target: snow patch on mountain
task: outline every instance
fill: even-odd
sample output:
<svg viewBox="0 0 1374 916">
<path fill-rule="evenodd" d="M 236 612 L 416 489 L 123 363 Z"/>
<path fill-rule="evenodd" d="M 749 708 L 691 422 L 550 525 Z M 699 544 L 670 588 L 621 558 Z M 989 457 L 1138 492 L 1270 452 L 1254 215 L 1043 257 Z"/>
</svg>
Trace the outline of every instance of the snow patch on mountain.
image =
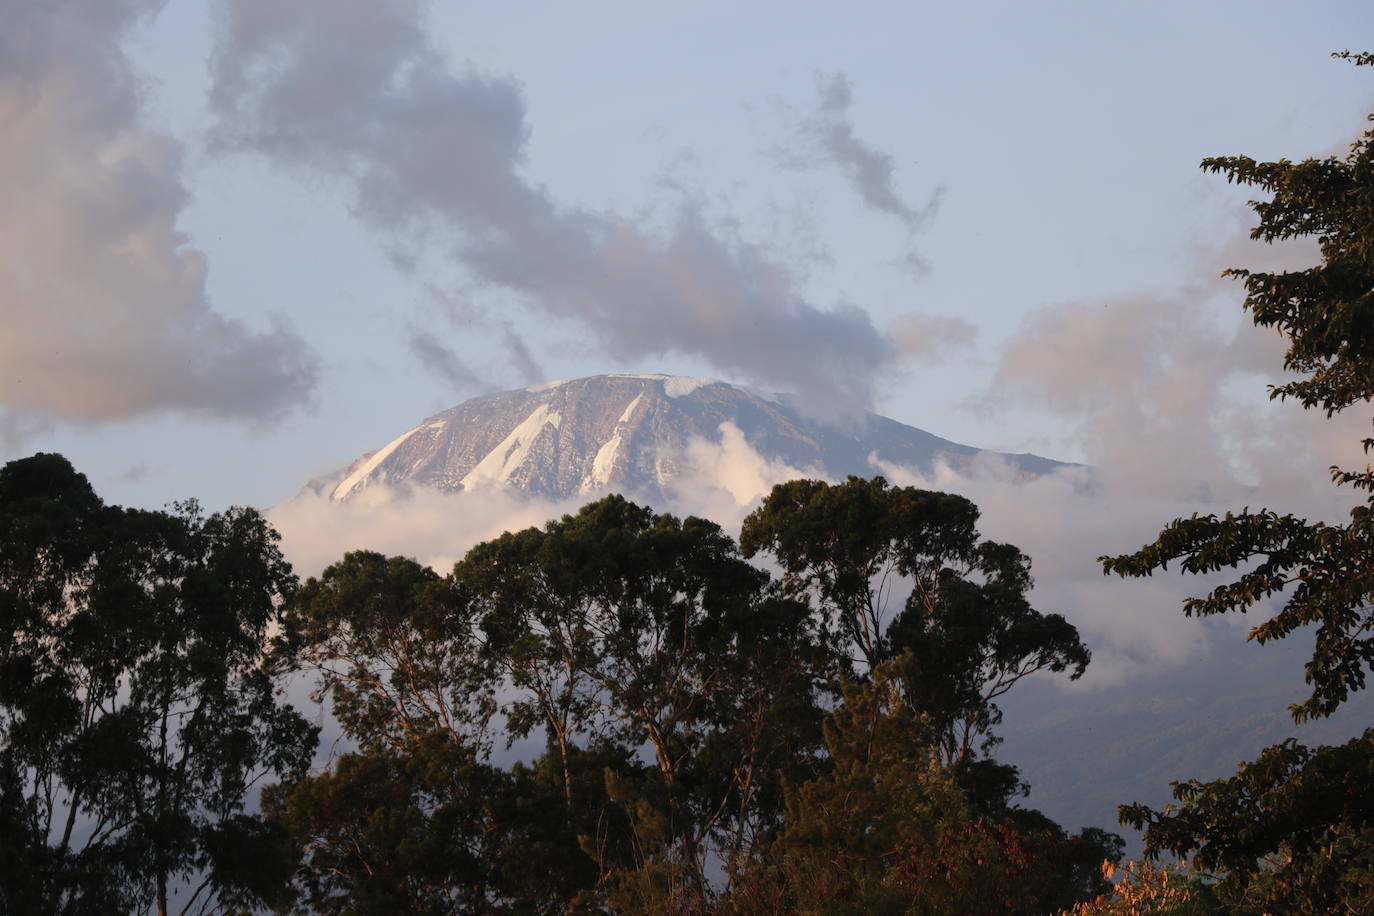
<svg viewBox="0 0 1374 916">
<path fill-rule="evenodd" d="M 594 456 L 591 471 L 581 484 L 580 492 L 588 492 L 604 488 L 611 480 L 617 464 L 617 460 L 624 440 L 624 428 L 633 416 L 636 408 L 643 401 L 643 393 L 635 397 L 621 413 L 611 437 L 604 442 Z"/>
<path fill-rule="evenodd" d="M 423 424 L 406 432 L 374 453 L 364 461 L 335 488 L 331 495 L 332 499 L 341 500 L 347 497 L 403 443 L 422 428 Z"/>
<path fill-rule="evenodd" d="M 541 404 L 494 449 L 463 477 L 461 483 L 463 489 L 470 489 L 477 486 L 508 483 L 515 472 L 525 464 L 537 439 L 547 427 L 558 428 L 561 422 L 561 415 L 546 404 Z"/>
<path fill-rule="evenodd" d="M 618 425 L 628 423 L 633 415 L 636 407 L 640 404 L 643 399 L 642 393 L 632 400 L 622 413 L 617 421 Z"/>
<path fill-rule="evenodd" d="M 591 474 L 585 479 L 581 487 L 583 492 L 601 488 L 609 482 L 611 474 L 614 470 L 617 453 L 621 445 L 621 435 L 616 433 L 601 446 L 594 457 Z"/>
</svg>

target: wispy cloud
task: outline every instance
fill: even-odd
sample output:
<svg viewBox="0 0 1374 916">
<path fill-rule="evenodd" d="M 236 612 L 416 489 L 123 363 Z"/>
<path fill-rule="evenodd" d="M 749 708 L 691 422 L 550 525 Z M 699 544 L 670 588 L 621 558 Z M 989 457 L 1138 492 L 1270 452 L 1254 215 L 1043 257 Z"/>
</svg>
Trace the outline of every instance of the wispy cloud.
<svg viewBox="0 0 1374 916">
<path fill-rule="evenodd" d="M 206 293 L 207 260 L 177 229 L 188 195 L 181 182 L 182 146 L 144 124 L 140 79 L 121 48 L 129 32 L 164 6 L 156 1 L 57 3 L 0 0 L 0 200 L 0 303 L 6 325 L 0 343 L 0 425 L 14 432 L 49 420 L 102 421 L 169 409 L 257 422 L 271 419 L 306 400 L 314 383 L 314 362 L 303 342 L 283 323 L 258 331 L 213 310 Z"/>
<path fill-rule="evenodd" d="M 851 118 L 854 95 L 854 85 L 846 74 L 838 72 L 816 76 L 817 102 L 815 109 L 803 115 L 787 111 L 787 117 L 794 122 L 796 144 L 776 150 L 776 157 L 786 167 L 804 170 L 830 167 L 837 170 L 860 200 L 872 210 L 895 219 L 905 226 L 911 247 L 905 259 L 908 265 L 924 271 L 926 264 L 914 247 L 914 237 L 937 213 L 944 194 L 944 187 L 936 187 L 922 204 L 912 204 L 897 189 L 897 164 L 894 157 L 858 135 Z"/>
<path fill-rule="evenodd" d="M 347 188 L 355 215 L 397 246 L 439 246 L 481 283 L 515 292 L 539 314 L 575 320 L 591 330 L 606 355 L 625 360 L 675 353 L 706 359 L 724 373 L 763 385 L 796 391 L 818 410 L 871 401 L 875 375 L 895 358 L 893 347 L 861 308 L 820 306 L 806 300 L 789 268 L 730 226 L 715 223 L 691 196 L 679 202 L 666 226 L 651 227 L 639 217 L 563 206 L 549 190 L 523 174 L 529 127 L 519 85 L 509 78 L 452 69 L 424 31 L 424 4 L 413 0 L 220 0 L 212 95 L 219 149 L 255 151 L 304 174 L 329 177 Z"/>
<path fill-rule="evenodd" d="M 919 360 L 928 365 L 939 365 L 949 361 L 952 355 L 972 349 L 979 331 L 972 322 L 958 316 L 934 315 L 910 312 L 899 316 L 887 325 L 887 330 L 902 357 Z"/>
<path fill-rule="evenodd" d="M 411 349 L 426 368 L 446 381 L 455 391 L 462 392 L 479 388 L 482 380 L 458 355 L 446 346 L 434 334 L 413 325 L 409 329 L 408 341 Z"/>
</svg>

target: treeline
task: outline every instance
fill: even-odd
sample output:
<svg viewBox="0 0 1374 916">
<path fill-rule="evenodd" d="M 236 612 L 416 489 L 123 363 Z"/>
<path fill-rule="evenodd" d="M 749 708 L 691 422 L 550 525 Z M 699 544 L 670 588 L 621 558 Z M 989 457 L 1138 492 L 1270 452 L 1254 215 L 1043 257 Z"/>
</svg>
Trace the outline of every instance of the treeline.
<svg viewBox="0 0 1374 916">
<path fill-rule="evenodd" d="M 193 503 L 152 513 L 105 506 L 62 457 L 38 455 L 0 470 L 0 592 L 8 641 L 0 652 L 0 904 L 13 913 L 268 909 L 334 913 L 1053 912 L 1105 891 L 1101 862 L 1120 858 L 1121 840 L 1096 828 L 1074 835 L 1017 802 L 1024 790 L 1014 767 L 993 760 L 998 697 L 1038 670 L 1082 672 L 1090 657 L 1071 624 L 1028 604 L 1029 562 L 1016 548 L 978 537 L 975 506 L 958 496 L 889 487 L 880 479 L 782 484 L 744 524 L 740 546 L 711 521 L 662 515 L 612 495 L 559 520 L 478 545 L 445 577 L 408 559 L 358 551 L 297 587 L 263 518 L 246 509 L 205 517 Z M 318 730 L 282 701 L 280 685 L 304 672 L 327 700 L 350 749 L 311 771 Z M 782 572 L 777 579 L 747 560 L 756 556 Z M 244 808 L 263 784 L 260 813 Z"/>
</svg>

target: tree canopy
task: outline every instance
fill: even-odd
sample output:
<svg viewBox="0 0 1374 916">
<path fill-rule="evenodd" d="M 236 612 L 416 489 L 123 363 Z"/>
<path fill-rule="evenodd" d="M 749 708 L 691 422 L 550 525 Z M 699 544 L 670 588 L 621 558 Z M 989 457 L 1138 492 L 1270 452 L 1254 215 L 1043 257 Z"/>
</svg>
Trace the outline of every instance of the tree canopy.
<svg viewBox="0 0 1374 916">
<path fill-rule="evenodd" d="M 263 662 L 268 633 L 296 582 L 276 547 L 276 536 L 255 511 L 238 509 L 205 517 L 193 502 L 166 512 L 129 510 L 106 505 L 61 456 L 40 454 L 0 468 L 0 835 L 0 910 L 7 912 L 167 911 L 212 901 L 217 905 L 258 906 L 276 899 L 291 871 L 280 855 L 280 839 L 270 824 L 243 811 L 249 788 L 264 777 L 295 778 L 309 761 L 317 731 L 278 699 Z M 180 888 L 183 898 L 169 902 L 169 891 Z"/>
<path fill-rule="evenodd" d="M 932 840 L 967 869 L 958 887 L 974 889 L 978 861 L 1001 849 L 1006 880 L 999 891 L 1030 913 L 1101 890 L 1097 864 L 1120 853 L 1110 834 L 1070 836 L 1044 817 L 1015 807 L 1016 771 L 947 735 L 985 732 L 995 721 L 993 699 L 1027 673 L 1042 669 L 1081 671 L 1088 654 L 1067 622 L 1030 610 L 1028 562 L 1017 550 L 976 537 L 976 508 L 956 496 L 890 488 L 879 479 L 838 486 L 800 481 L 821 499 L 852 499 L 891 516 L 881 528 L 852 514 L 810 520 L 815 538 L 857 542 L 878 532 L 877 553 L 901 542 L 924 590 L 888 625 L 870 630 L 885 655 L 881 691 L 861 664 L 841 607 L 871 614 L 871 597 L 832 589 L 819 597 L 746 562 L 732 538 L 707 519 L 674 517 L 610 495 L 570 515 L 477 545 L 443 578 L 405 559 L 355 552 L 300 588 L 286 615 L 297 663 L 315 671 L 357 749 L 329 771 L 272 790 L 266 808 L 289 831 L 302 855 L 301 901 L 327 912 L 367 912 L 362 900 L 415 911 L 683 913 L 745 911 L 763 896 L 798 901 L 812 893 L 802 875 L 841 845 L 854 851 L 833 877 L 840 901 L 931 900 L 916 891 L 944 861 L 921 844 Z M 865 711 L 893 702 L 878 733 L 904 736 L 874 758 L 858 747 Z M 544 752 L 505 770 L 492 762 L 494 752 L 542 736 Z M 795 523 L 780 487 L 761 512 L 786 537 Z M 849 588 L 858 558 L 846 557 L 834 579 Z M 930 803 L 893 806 L 896 791 Z M 902 881 L 907 886 L 871 895 L 866 888 Z M 923 508 L 903 516 L 890 508 L 903 502 Z"/>
<path fill-rule="evenodd" d="M 1239 905 L 1292 913 L 1366 912 L 1374 903 L 1374 790 L 1374 729 L 1370 729 L 1344 746 L 1309 749 L 1292 741 L 1270 748 L 1228 780 L 1177 784 L 1178 806 L 1157 812 L 1140 805 L 1124 806 L 1122 820 L 1146 831 L 1147 851 L 1192 855 L 1197 866 L 1224 876 L 1223 887 Z M 1374 661 L 1374 471 L 1332 467 L 1333 482 L 1363 492 L 1343 525 L 1314 522 L 1268 509 L 1176 519 L 1152 543 L 1129 555 L 1100 558 L 1106 573 L 1143 577 L 1174 564 L 1188 574 L 1238 570 L 1238 577 L 1184 603 L 1184 613 L 1202 615 L 1278 609 L 1249 633 L 1258 644 L 1310 631 L 1315 641 L 1305 674 L 1312 695 L 1291 709 L 1296 721 L 1329 715 L 1363 688 Z M 1320 247 L 1321 263 L 1303 270 L 1272 272 L 1232 269 L 1225 272 L 1244 281 L 1246 309 L 1258 326 L 1276 328 L 1288 343 L 1283 367 L 1298 377 L 1270 389 L 1271 396 L 1334 414 L 1374 400 L 1374 129 L 1366 130 L 1343 157 L 1259 163 L 1244 155 L 1204 159 L 1202 168 L 1270 195 L 1250 203 L 1259 219 L 1251 237 L 1265 241 L 1313 237 Z M 1372 55 L 1341 53 L 1358 65 L 1374 64 Z"/>
<path fill-rule="evenodd" d="M 1030 606 L 1030 560 L 1015 547 L 982 539 L 977 532 L 978 508 L 965 497 L 909 487 L 892 488 L 881 476 L 868 480 L 851 476 L 844 484 L 799 479 L 778 485 L 743 523 L 740 543 L 745 556 L 769 552 L 783 569 L 783 590 L 793 597 L 813 601 L 838 672 L 853 676 L 856 663 L 868 668 L 902 657 L 901 685 L 908 702 L 930 727 L 930 737 L 951 764 L 967 760 L 980 741 L 991 743 L 1000 715 L 996 702 L 1026 676 L 1045 669 L 1080 677 L 1091 657 L 1074 627 L 1059 614 L 1045 614 Z"/>
<path fill-rule="evenodd" d="M 1041 914 L 1101 892 L 1100 860 L 1120 857 L 1120 839 L 1092 828 L 1072 836 L 1038 812 L 1017 806 L 1018 774 L 991 756 L 997 698 L 1034 670 L 1081 672 L 1089 657 L 1070 624 L 1029 606 L 1029 561 L 1013 547 L 979 538 L 974 506 L 961 498 L 855 479 L 838 486 L 810 480 L 776 489 L 747 527 L 752 553 L 765 546 L 791 569 L 781 582 L 747 560 L 720 526 L 605 497 L 559 519 L 477 545 L 445 576 L 410 559 L 356 550 L 299 586 L 261 515 L 243 508 L 206 516 L 193 501 L 156 513 L 105 505 L 62 457 L 41 454 L 0 468 L 0 747 L 0 912 L 135 912 L 470 913 L 945 912 L 958 907 Z M 307 771 L 319 731 L 279 699 L 284 678 L 305 671 L 343 733 L 325 765 Z M 893 570 L 902 608 L 888 619 L 873 573 Z"/>
</svg>

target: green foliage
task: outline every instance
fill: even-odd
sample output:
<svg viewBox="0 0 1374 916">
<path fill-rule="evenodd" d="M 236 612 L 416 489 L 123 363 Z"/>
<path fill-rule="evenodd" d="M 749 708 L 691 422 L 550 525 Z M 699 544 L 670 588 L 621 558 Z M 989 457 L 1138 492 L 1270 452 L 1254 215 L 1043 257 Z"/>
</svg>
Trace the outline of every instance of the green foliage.
<svg viewBox="0 0 1374 916">
<path fill-rule="evenodd" d="M 1219 888 L 1223 897 L 1243 907 L 1303 914 L 1369 911 L 1374 902 L 1374 732 L 1370 730 L 1342 746 L 1310 749 L 1290 740 L 1266 749 L 1257 760 L 1242 765 L 1234 777 L 1205 784 L 1194 780 L 1176 785 L 1175 795 L 1183 804 L 1177 809 L 1158 813 L 1141 804 L 1122 807 L 1123 821 L 1147 832 L 1147 853 L 1193 853 L 1193 865 L 1202 872 L 1224 876 Z"/>
<path fill-rule="evenodd" d="M 1374 396 L 1374 292 L 1374 130 L 1368 130 L 1354 143 L 1345 158 L 1308 159 L 1296 164 L 1289 161 L 1257 162 L 1246 155 L 1203 159 L 1203 170 L 1224 175 L 1231 182 L 1252 186 L 1273 197 L 1250 202 L 1259 219 L 1250 237 L 1268 242 L 1311 236 L 1320 244 L 1321 264 L 1305 270 L 1278 273 L 1231 269 L 1224 274 L 1242 279 L 1247 293 L 1244 305 L 1258 326 L 1277 328 L 1289 343 L 1283 367 L 1304 377 L 1271 389 L 1275 398 L 1294 397 L 1306 407 L 1320 407 L 1330 415 Z M 1370 54 L 1336 54 L 1361 66 L 1374 64 Z"/>
<path fill-rule="evenodd" d="M 824 633 L 840 671 L 853 676 L 854 652 L 869 668 L 898 657 L 903 657 L 901 682 L 905 698 L 929 729 L 928 739 L 942 748 L 948 764 L 966 760 L 977 743 L 989 748 L 1000 713 L 996 701 L 1024 677 L 1044 669 L 1080 677 L 1091 657 L 1075 629 L 1060 615 L 1037 612 L 1025 598 L 1032 584 L 1029 560 L 1015 546 L 982 540 L 977 532 L 978 509 L 964 497 L 910 488 L 891 488 L 882 477 L 865 480 L 851 476 L 843 485 L 805 479 L 779 484 L 743 524 L 740 543 L 745 556 L 771 552 L 784 571 L 783 587 L 792 597 L 813 597 L 825 624 Z M 893 615 L 889 606 L 904 587 L 908 591 L 900 613 Z"/>
<path fill-rule="evenodd" d="M 1070 838 L 1058 826 L 1034 812 L 1007 809 L 995 818 L 977 811 L 955 773 L 942 763 L 939 751 L 927 742 L 924 728 L 901 697 L 901 666 L 895 661 L 878 666 L 869 682 L 844 682 L 841 703 L 827 722 L 825 733 L 831 769 L 788 792 L 786 825 L 767 850 L 722 900 L 722 912 L 946 914 L 952 912 L 1045 913 L 1101 892 L 1106 887 L 1098 868 L 1103 859 L 1120 859 L 1121 839 L 1095 830 Z"/>
<path fill-rule="evenodd" d="M 484 745 L 487 723 L 494 711 L 494 672 L 482 655 L 467 602 L 451 583 L 413 560 L 360 551 L 351 553 L 302 586 L 286 610 L 287 637 L 279 642 L 278 651 L 317 672 L 319 697 L 328 696 L 345 734 L 368 750 L 405 749 L 437 729 L 459 744 Z"/>
<path fill-rule="evenodd" d="M 267 793 L 264 810 L 289 826 L 302 856 L 302 902 L 309 912 L 346 914 L 496 912 L 503 893 L 502 852 L 511 845 L 517 819 L 511 809 L 515 799 L 513 778 L 506 773 L 475 761 L 470 750 L 454 743 L 444 731 L 434 731 L 402 753 L 389 748 L 340 757 L 328 772 Z"/>
<path fill-rule="evenodd" d="M 1231 904 L 1244 910 L 1314 913 L 1368 911 L 1374 892 L 1370 863 L 1374 824 L 1370 805 L 1374 736 L 1368 733 L 1341 747 L 1310 750 L 1291 741 L 1271 748 L 1228 780 L 1176 784 L 1177 806 L 1159 813 L 1138 805 L 1122 807 L 1123 820 L 1146 829 L 1147 849 L 1193 855 L 1198 867 L 1220 873 Z M 1266 510 L 1174 520 L 1153 543 L 1128 556 L 1100 558 L 1106 573 L 1143 577 L 1174 563 L 1190 574 L 1243 569 L 1238 578 L 1184 604 L 1185 613 L 1205 615 L 1264 608 L 1279 600 L 1283 607 L 1249 633 L 1260 644 L 1313 627 L 1315 647 L 1305 669 L 1312 696 L 1292 708 L 1295 720 L 1329 715 L 1364 686 L 1374 653 L 1374 472 L 1331 469 L 1333 481 L 1372 493 L 1350 511 L 1349 523 L 1328 525 Z M 1314 236 L 1320 246 L 1321 264 L 1305 270 L 1276 273 L 1229 270 L 1246 285 L 1245 306 L 1258 326 L 1277 328 L 1289 343 L 1283 366 L 1300 377 L 1271 389 L 1271 395 L 1325 410 L 1328 416 L 1374 398 L 1374 129 L 1357 139 L 1346 157 L 1258 163 L 1246 156 L 1206 159 L 1203 168 L 1272 195 L 1251 205 L 1260 219 L 1251 236 L 1266 241 Z M 1341 54 L 1359 65 L 1374 64 L 1374 56 Z"/>
<path fill-rule="evenodd" d="M 881 666 L 883 690 L 860 682 L 838 691 L 837 609 L 815 609 L 742 558 L 731 538 L 710 521 L 662 515 L 612 495 L 568 516 L 478 545 L 443 579 L 409 560 L 355 552 L 303 587 L 290 605 L 284 650 L 318 674 L 347 734 L 361 746 L 325 773 L 272 790 L 267 807 L 304 856 L 298 883 L 301 905 L 331 912 L 550 912 L 570 908 L 631 914 L 747 911 L 764 890 L 795 910 L 820 891 L 807 882 L 823 879 L 843 899 L 909 901 L 959 899 L 1073 902 L 1097 885 L 1097 864 L 1116 849 L 1109 834 L 1069 838 L 1052 822 L 1007 803 L 1021 787 L 1014 769 L 984 757 L 950 755 L 940 738 L 953 730 L 951 707 L 985 726 L 995 721 L 991 699 L 1026 672 L 1087 663 L 1073 628 L 1028 608 L 1028 563 L 1013 547 L 978 541 L 973 506 L 955 496 L 891 490 L 880 480 L 849 485 L 874 495 L 867 510 L 906 499 L 924 507 L 887 520 L 883 543 L 907 544 L 902 569 L 920 573 L 922 593 L 877 638 L 901 651 Z M 504 772 L 489 764 L 492 741 L 504 730 L 507 747 L 538 730 L 548 738 L 544 755 Z M 851 850 L 838 872 L 821 867 L 839 850 Z M 833 588 L 834 602 L 870 600 Z M 996 859 L 1000 883 L 978 873 Z M 960 880 L 938 881 L 953 861 Z M 836 570 L 835 581 L 848 584 L 852 570 Z M 831 536 L 862 542 L 857 530 Z M 953 545 L 932 560 L 941 538 Z"/>
<path fill-rule="evenodd" d="M 731 538 L 708 520 L 660 515 L 611 495 L 544 527 L 507 535 L 475 548 L 454 570 L 453 578 L 480 611 L 489 652 L 508 673 L 517 693 L 505 710 L 517 730 L 544 724 L 561 755 L 582 735 L 625 748 L 648 746 L 656 766 L 632 779 L 608 779 L 608 792 L 630 816 L 637 882 L 652 870 L 663 878 L 629 896 L 654 901 L 653 886 L 673 899 L 707 899 L 706 859 L 714 855 L 730 870 L 756 835 L 778 820 L 777 775 L 817 742 L 819 714 L 814 701 L 816 647 L 807 608 L 774 594 L 766 574 L 741 560 Z M 630 880 L 628 871 L 615 869 L 615 881 Z"/>
<path fill-rule="evenodd" d="M 1115 882 L 1111 888 L 1094 898 L 1077 903 L 1070 909 L 1062 910 L 1055 916 L 1221 916 L 1226 913 L 1240 916 L 1241 910 L 1224 907 L 1217 899 L 1214 885 L 1181 867 L 1159 867 L 1148 861 L 1127 864 L 1119 870 L 1104 862 L 1102 869 L 1104 877 Z"/>
<path fill-rule="evenodd" d="M 777 559 L 784 572 L 784 587 L 798 596 L 814 589 L 835 650 L 854 649 L 870 668 L 892 656 L 886 637 L 893 576 L 909 576 L 917 595 L 937 600 L 938 574 L 951 565 L 971 567 L 976 549 L 977 508 L 960 496 L 910 488 L 891 489 L 881 477 L 865 480 L 851 476 L 845 484 L 833 485 L 817 480 L 797 480 L 777 485 L 761 505 L 742 525 L 740 544 L 746 558 L 767 551 Z"/>
<path fill-rule="evenodd" d="M 1364 688 L 1366 671 L 1374 660 L 1374 608 L 1368 600 L 1374 589 L 1374 519 L 1368 505 L 1354 508 L 1349 526 L 1314 523 L 1266 510 L 1174 520 L 1154 542 L 1131 555 L 1101 558 L 1105 570 L 1124 576 L 1146 576 L 1175 562 L 1186 573 L 1205 573 L 1244 567 L 1248 570 L 1233 581 L 1218 586 L 1205 596 L 1184 601 L 1184 613 L 1202 616 L 1261 607 L 1274 597 L 1282 597 L 1284 606 L 1268 620 L 1252 629 L 1249 637 L 1261 643 L 1287 636 L 1303 627 L 1315 626 L 1314 650 L 1305 670 L 1313 695 L 1292 709 L 1296 720 L 1330 715 L 1353 691 Z"/>
<path fill-rule="evenodd" d="M 224 906 L 261 905 L 277 896 L 286 880 L 278 836 L 259 820 L 241 813 L 250 787 L 265 775 L 293 776 L 307 764 L 317 731 L 277 700 L 262 661 L 268 630 L 296 582 L 276 547 L 276 535 L 253 510 L 237 509 L 205 517 L 192 502 L 168 512 L 145 512 L 106 506 L 60 455 L 38 455 L 0 468 L 0 819 L 6 840 L 0 858 L 0 912 L 73 912 L 166 909 L 169 888 L 181 883 L 197 898 Z"/>
<path fill-rule="evenodd" d="M 992 700 L 1027 672 L 1087 664 L 1073 629 L 1028 607 L 1028 562 L 1015 548 L 977 540 L 971 503 L 941 494 L 889 490 L 881 479 L 818 492 L 875 513 L 911 504 L 885 521 L 884 542 L 841 530 L 826 536 L 874 550 L 916 585 L 902 612 L 886 627 L 853 570 L 837 568 L 816 611 L 797 577 L 789 590 L 746 561 L 716 524 L 658 514 L 613 495 L 560 519 L 477 546 L 445 577 L 408 559 L 355 551 L 299 588 L 264 520 L 249 509 L 204 516 L 193 502 L 162 513 L 107 508 L 61 457 L 38 455 L 0 472 L 0 745 L 0 911 L 68 913 L 184 909 L 339 913 L 678 913 L 792 911 L 946 912 L 962 906 L 1028 914 L 1091 891 L 1081 866 L 1115 854 L 1112 836 L 1092 831 L 1074 839 L 1039 814 L 1013 807 L 1017 772 L 985 756 L 952 753 L 957 714 L 981 734 L 996 721 Z M 309 670 L 352 747 L 319 772 L 305 773 L 318 732 L 278 699 L 273 677 Z M 849 613 L 868 614 L 878 663 L 862 680 L 837 681 L 851 653 L 840 624 Z M 541 728 L 548 741 L 543 755 L 502 769 L 489 761 L 498 736 L 511 746 Z M 243 812 L 249 786 L 273 774 L 282 781 L 263 792 L 263 817 Z M 790 537 L 786 512 L 772 519 Z"/>
</svg>

